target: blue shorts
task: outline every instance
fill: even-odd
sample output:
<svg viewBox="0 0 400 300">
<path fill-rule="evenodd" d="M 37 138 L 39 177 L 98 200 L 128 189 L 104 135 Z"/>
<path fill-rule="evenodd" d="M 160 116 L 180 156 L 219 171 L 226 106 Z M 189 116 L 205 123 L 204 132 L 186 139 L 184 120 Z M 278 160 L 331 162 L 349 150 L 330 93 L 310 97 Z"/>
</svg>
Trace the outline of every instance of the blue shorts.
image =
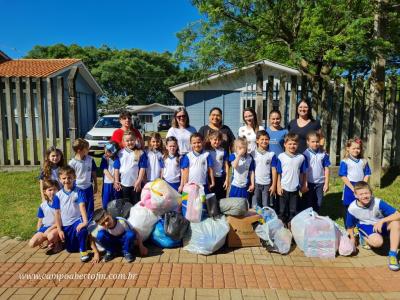
<svg viewBox="0 0 400 300">
<path fill-rule="evenodd" d="M 360 234 L 364 235 L 363 236 L 368 238 L 368 236 L 378 232 L 374 232 L 373 227 L 373 225 L 359 224 L 357 226 L 359 230 Z M 387 223 L 384 223 L 382 227 L 382 229 L 381 233 L 377 233 L 383 236 L 389 236 L 389 232 L 387 228 Z"/>
<path fill-rule="evenodd" d="M 237 187 L 233 185 L 231 185 L 231 188 L 229 193 L 229 197 L 233 197 L 246 198 L 246 199 L 248 198 L 248 194 L 247 187 L 241 188 Z"/>
<path fill-rule="evenodd" d="M 83 220 L 79 219 L 72 224 L 67 226 L 63 226 L 62 230 L 63 229 L 65 237 L 65 249 L 69 252 L 71 253 L 81 251 L 86 251 L 86 241 L 88 234 L 87 227 L 83 227 L 79 232 L 76 231 L 77 227 L 82 221 Z"/>
<path fill-rule="evenodd" d="M 47 229 L 51 227 L 52 226 L 42 226 L 39 228 L 40 229 L 36 231 L 39 232 L 44 233 Z"/>
<path fill-rule="evenodd" d="M 173 183 L 166 181 L 167 183 L 177 191 L 178 191 L 180 184 L 180 182 Z"/>
</svg>

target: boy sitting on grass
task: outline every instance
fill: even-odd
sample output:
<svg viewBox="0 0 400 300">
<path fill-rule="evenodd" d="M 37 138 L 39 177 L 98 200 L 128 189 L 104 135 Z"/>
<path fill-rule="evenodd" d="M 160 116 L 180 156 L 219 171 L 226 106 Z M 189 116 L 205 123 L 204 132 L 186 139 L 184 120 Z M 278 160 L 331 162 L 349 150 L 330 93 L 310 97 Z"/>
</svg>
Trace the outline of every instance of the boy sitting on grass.
<svg viewBox="0 0 400 300">
<path fill-rule="evenodd" d="M 105 248 L 106 253 L 103 259 L 106 262 L 111 261 L 117 254 L 117 252 L 122 251 L 124 257 L 127 262 L 132 262 L 135 258 L 133 252 L 135 245 L 138 245 L 140 253 L 143 256 L 147 255 L 148 250 L 143 244 L 140 236 L 138 232 L 131 228 L 127 221 L 123 218 L 113 218 L 108 212 L 101 208 L 94 211 L 93 220 L 98 226 L 91 234 L 91 247 L 94 253 L 94 262 L 98 262 L 100 257 L 98 250 L 95 243 L 97 241 L 101 246 Z"/>
<path fill-rule="evenodd" d="M 400 213 L 394 208 L 382 200 L 373 196 L 370 186 L 365 181 L 359 181 L 354 186 L 354 192 L 356 199 L 349 205 L 346 221 L 347 230 L 353 243 L 355 244 L 354 229 L 357 226 L 361 235 L 363 235 L 364 239 L 369 246 L 376 248 L 382 247 L 383 241 L 383 236 L 390 236 L 390 250 L 388 256 L 388 268 L 393 271 L 398 271 L 400 267 L 397 256 L 400 238 Z"/>
</svg>

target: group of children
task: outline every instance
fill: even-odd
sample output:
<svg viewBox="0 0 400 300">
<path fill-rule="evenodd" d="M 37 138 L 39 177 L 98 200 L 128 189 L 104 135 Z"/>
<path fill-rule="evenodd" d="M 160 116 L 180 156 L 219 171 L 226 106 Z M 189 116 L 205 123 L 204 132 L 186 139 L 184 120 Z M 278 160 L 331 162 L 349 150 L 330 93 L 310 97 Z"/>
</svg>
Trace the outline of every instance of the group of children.
<svg viewBox="0 0 400 300">
<path fill-rule="evenodd" d="M 280 127 L 281 115 L 279 111 L 271 111 L 269 118 L 273 121 L 267 130 L 257 130 L 256 135 L 257 148 L 249 153 L 246 138 L 236 138 L 231 155 L 221 147 L 222 135 L 217 131 L 210 132 L 206 142 L 201 134 L 193 133 L 190 138 L 191 151 L 181 157 L 176 137 L 168 137 L 164 143 L 159 133 L 153 133 L 150 137 L 147 149 L 143 150 L 132 131 L 125 131 L 123 136 L 124 148 L 120 150 L 116 143 L 110 142 L 105 145 L 105 153 L 101 161 L 100 167 L 103 171 L 102 208 L 94 212 L 94 194 L 97 190 L 96 165 L 88 154 L 89 146 L 85 140 L 77 139 L 72 147 L 76 155 L 69 161 L 68 166 L 63 166 L 64 159 L 61 151 L 53 147 L 47 151 L 44 166 L 40 176 L 40 184 L 43 201 L 38 210 L 38 230 L 30 242 L 31 246 L 41 245 L 47 239 L 49 253 L 60 251 L 60 241 L 64 241 L 65 247 L 68 251 L 80 251 L 82 261 L 89 260 L 87 249 L 87 238 L 90 234 L 95 254 L 95 262 L 99 259 L 95 241 L 106 249 L 105 261 L 111 260 L 115 253 L 115 245 L 119 244 L 127 261 L 133 261 L 133 247 L 136 242 L 142 255 L 148 251 L 143 245 L 139 234 L 122 219 L 115 219 L 106 213 L 107 204 L 113 199 L 125 198 L 135 205 L 140 199 L 140 193 L 144 182 L 162 178 L 178 191 L 182 192 L 183 186 L 189 182 L 204 186 L 205 193 L 215 193 L 218 200 L 227 196 L 247 198 L 252 206 L 272 206 L 277 210 L 279 217 L 287 224 L 300 211 L 310 206 L 319 213 L 324 193 L 329 190 L 329 157 L 321 145 L 321 135 L 317 132 L 310 132 L 307 136 L 307 148 L 304 153 L 298 153 L 298 136 L 290 133 Z M 360 139 L 351 139 L 347 142 L 345 158 L 340 162 L 339 175 L 344 182 L 343 201 L 345 212 L 346 225 L 349 230 L 363 221 L 355 211 L 360 207 L 368 209 L 369 205 L 364 205 L 358 193 L 369 187 L 359 182 L 367 182 L 371 172 L 367 161 L 363 158 L 362 143 Z M 376 210 L 382 209 L 382 216 L 392 215 L 395 210 L 381 201 L 375 201 Z M 368 245 L 375 246 L 370 237 L 382 229 L 371 230 L 368 226 L 363 235 Z M 90 219 L 97 224 L 89 235 L 87 228 Z M 397 221 L 391 217 L 385 221 L 390 223 L 389 230 L 396 226 Z M 398 269 L 397 257 L 392 263 L 392 269 Z M 396 248 L 391 249 L 391 258 L 398 245 L 398 239 Z M 374 199 L 370 193 L 370 199 Z"/>
</svg>

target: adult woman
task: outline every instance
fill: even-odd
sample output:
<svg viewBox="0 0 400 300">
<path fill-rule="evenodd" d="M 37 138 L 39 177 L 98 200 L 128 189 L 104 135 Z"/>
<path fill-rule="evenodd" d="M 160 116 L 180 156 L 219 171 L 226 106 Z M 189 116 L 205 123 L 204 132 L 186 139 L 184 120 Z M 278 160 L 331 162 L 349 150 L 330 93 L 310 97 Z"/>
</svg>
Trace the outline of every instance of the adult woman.
<svg viewBox="0 0 400 300">
<path fill-rule="evenodd" d="M 199 132 L 207 141 L 208 137 L 208 133 L 212 130 L 221 132 L 223 139 L 221 145 L 226 151 L 230 152 L 231 147 L 235 138 L 235 137 L 230 128 L 222 123 L 222 111 L 219 107 L 215 107 L 210 110 L 209 117 L 209 124 L 201 127 L 199 131 Z"/>
<path fill-rule="evenodd" d="M 313 118 L 311 110 L 311 106 L 307 100 L 301 100 L 296 107 L 296 119 L 292 120 L 288 125 L 288 129 L 289 133 L 293 133 L 298 135 L 299 139 L 298 152 L 303 153 L 307 149 L 306 138 L 307 134 L 312 131 L 316 132 L 321 133 L 321 126 L 319 121 Z"/>
<path fill-rule="evenodd" d="M 168 131 L 166 136 L 167 138 L 171 136 L 175 137 L 178 141 L 179 153 L 183 155 L 191 151 L 190 138 L 191 134 L 195 133 L 196 129 L 189 124 L 189 117 L 187 112 L 184 107 L 179 107 L 174 113 L 173 119 L 171 123 L 171 127 Z"/>
<path fill-rule="evenodd" d="M 139 131 L 135 128 L 133 127 L 132 120 L 132 114 L 128 111 L 122 111 L 119 116 L 119 120 L 121 125 L 121 128 L 115 130 L 110 140 L 117 143 L 121 149 L 125 147 L 123 140 L 123 136 L 125 131 L 129 130 L 133 132 L 135 135 L 137 139 L 140 144 L 140 147 L 143 148 L 144 146 L 143 138 Z"/>
<path fill-rule="evenodd" d="M 254 109 L 250 107 L 243 109 L 243 112 L 242 117 L 245 124 L 245 125 L 239 128 L 238 132 L 238 136 L 246 138 L 246 139 L 248 143 L 248 151 L 249 153 L 253 151 L 257 148 L 256 139 L 256 135 L 257 131 L 262 130 L 264 130 L 264 127 L 258 124 L 257 115 Z"/>
</svg>

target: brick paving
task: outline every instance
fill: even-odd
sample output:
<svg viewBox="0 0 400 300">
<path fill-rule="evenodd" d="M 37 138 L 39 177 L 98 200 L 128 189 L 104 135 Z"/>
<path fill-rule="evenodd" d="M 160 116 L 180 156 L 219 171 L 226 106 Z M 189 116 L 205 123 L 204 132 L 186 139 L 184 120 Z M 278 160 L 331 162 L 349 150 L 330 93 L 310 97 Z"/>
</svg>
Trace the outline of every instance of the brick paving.
<svg viewBox="0 0 400 300">
<path fill-rule="evenodd" d="M 362 249 L 356 257 L 338 257 L 332 261 L 305 257 L 301 251 L 295 248 L 289 255 L 283 256 L 268 252 L 260 247 L 229 249 L 225 248 L 210 256 L 193 255 L 181 249 L 160 249 L 152 246 L 148 257 L 136 259 L 134 263 L 128 264 L 118 257 L 109 263 L 87 264 L 80 263 L 78 254 L 70 254 L 64 251 L 52 256 L 45 255 L 44 250 L 27 248 L 27 242 L 4 237 L 0 239 L 0 299 L 189 299 L 400 299 L 400 273 L 390 272 L 386 265 L 386 257 Z M 67 274 L 77 279 L 59 280 L 52 278 L 28 278 L 23 276 L 29 274 Z M 101 278 L 115 273 L 119 278 Z"/>
</svg>

